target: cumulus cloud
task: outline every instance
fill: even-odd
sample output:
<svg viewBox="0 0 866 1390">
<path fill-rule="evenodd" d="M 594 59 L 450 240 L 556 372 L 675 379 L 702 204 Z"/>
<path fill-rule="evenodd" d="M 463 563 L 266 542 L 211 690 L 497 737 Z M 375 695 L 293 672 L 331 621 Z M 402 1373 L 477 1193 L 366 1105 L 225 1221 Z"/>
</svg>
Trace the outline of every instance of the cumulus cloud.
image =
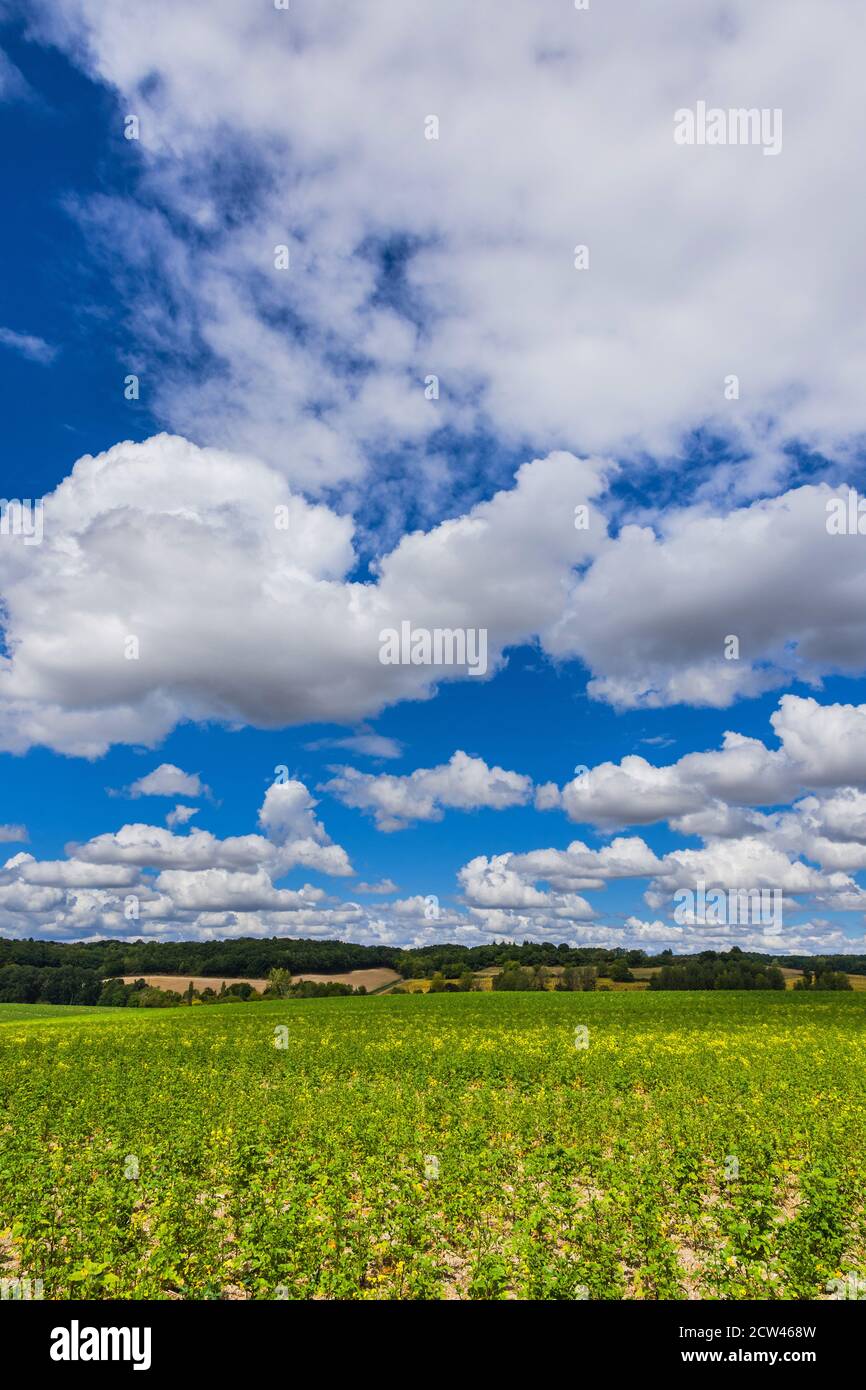
<svg viewBox="0 0 866 1390">
<path fill-rule="evenodd" d="M 0 843 L 25 843 L 28 839 L 28 833 L 25 826 L 18 824 L 6 824 L 0 826 Z"/>
<path fill-rule="evenodd" d="M 601 505 L 612 466 L 560 453 L 522 465 L 512 486 L 428 531 L 412 531 L 375 564 L 373 578 L 357 579 L 350 518 L 289 492 L 281 475 L 264 463 L 163 436 L 79 460 L 70 476 L 45 500 L 43 544 L 0 549 L 6 655 L 0 655 L 0 747 L 19 753 L 35 743 L 93 758 L 117 742 L 154 745 L 181 720 L 219 720 L 268 728 L 316 720 L 350 723 L 404 700 L 431 698 L 441 680 L 468 678 L 469 667 L 382 664 L 380 635 L 386 628 L 483 629 L 488 633 L 489 671 L 495 673 L 509 648 L 534 641 L 554 660 L 579 659 L 591 673 L 589 693 L 620 706 L 680 702 L 723 706 L 797 674 L 815 685 L 826 672 L 863 670 L 866 626 L 858 598 L 866 581 L 866 548 L 825 530 L 828 487 L 807 487 L 712 518 L 698 505 L 671 521 L 662 536 L 629 526 L 610 538 Z M 663 773 L 636 755 L 615 771 L 594 769 L 582 790 L 574 783 L 564 797 L 577 808 L 589 794 L 614 806 L 629 784 L 640 786 L 649 817 L 698 811 L 683 776 Z M 752 777 L 758 760 L 767 779 L 784 776 L 784 759 L 733 733 L 718 757 L 719 775 Z M 781 702 L 775 732 L 802 763 L 812 734 L 806 706 Z M 363 727 L 337 742 L 365 755 L 389 757 L 398 746 Z M 727 635 L 738 634 L 740 658 L 726 661 L 722 647 Z M 572 526 L 575 505 L 590 505 L 588 530 Z M 556 804 L 556 793 L 546 788 L 538 805 Z M 842 760 L 840 737 L 829 777 Z"/>
<path fill-rule="evenodd" d="M 132 799 L 143 796 L 198 797 L 209 794 L 209 788 L 203 784 L 198 774 L 189 774 L 172 764 L 163 763 L 150 773 L 132 783 L 125 794 Z"/>
<path fill-rule="evenodd" d="M 185 870 L 163 870 L 157 878 L 155 885 L 157 890 L 168 895 L 177 910 L 254 912 L 264 910 L 291 910 L 301 907 L 308 907 L 316 901 L 316 893 L 309 889 L 297 891 L 275 889 L 263 867 L 251 872 L 212 868 L 192 872 Z"/>
<path fill-rule="evenodd" d="M 57 861 L 37 861 L 33 855 L 21 853 L 8 860 L 3 868 L 22 882 L 39 886 L 60 888 L 127 887 L 135 883 L 138 877 L 134 868 L 119 864 L 109 864 L 88 862 L 74 858 Z"/>
<path fill-rule="evenodd" d="M 270 7 L 163 0 L 118 14 L 101 0 L 36 1 L 32 28 L 116 91 L 121 110 L 141 114 L 141 196 L 90 198 L 81 209 L 92 244 L 102 238 L 112 265 L 119 240 L 134 263 L 122 285 L 133 315 L 144 284 L 147 310 L 136 317 L 136 340 L 162 357 L 155 404 L 170 427 L 271 460 L 302 486 L 359 479 L 382 446 L 414 463 L 441 426 L 468 435 L 491 424 L 504 441 L 669 457 L 689 431 L 704 425 L 757 458 L 752 483 L 784 466 L 783 444 L 796 436 L 825 451 L 849 446 L 863 428 L 866 357 L 854 285 L 864 278 L 866 203 L 848 173 L 859 161 L 862 15 L 848 0 L 731 0 L 722 8 L 669 0 L 663 17 L 639 0 L 618 5 L 615 25 L 559 5 L 402 1 L 294 6 L 290 19 Z M 753 146 L 685 147 L 673 142 L 674 111 L 702 99 L 721 105 L 782 108 L 785 148 L 774 160 Z M 430 371 L 441 377 L 440 398 L 426 401 L 422 383 Z M 726 402 L 722 387 L 730 372 L 740 377 L 741 398 Z M 589 247 L 589 270 L 574 270 L 575 243 Z M 274 270 L 275 245 L 291 251 L 288 270 Z M 183 234 L 192 225 L 198 234 L 193 255 Z M 439 138 L 424 139 L 433 112 Z"/>
<path fill-rule="evenodd" d="M 594 916 L 593 907 L 577 893 L 554 893 L 538 889 L 529 880 L 528 875 L 519 873 L 511 865 L 512 856 L 506 854 L 491 857 L 478 856 L 460 870 L 458 877 L 469 905 L 479 909 L 500 908 L 519 909 L 525 912 L 532 909 L 544 909 L 546 916 L 557 911 L 573 920 Z"/>
<path fill-rule="evenodd" d="M 481 759 L 457 750 L 448 763 L 432 768 L 420 768 L 405 776 L 365 774 L 350 767 L 342 767 L 322 788 L 347 805 L 373 813 L 378 829 L 388 832 L 405 829 L 413 822 L 441 820 L 446 807 L 467 810 L 485 808 L 499 810 L 528 803 L 532 792 L 531 778 L 497 767 L 491 768 Z"/>
<path fill-rule="evenodd" d="M 467 670 L 381 664 L 379 632 L 397 626 L 486 629 L 492 678 L 519 644 L 588 672 L 590 696 L 622 710 L 685 704 L 717 708 L 801 681 L 817 693 L 825 675 L 866 670 L 866 546 L 827 530 L 827 509 L 863 445 L 866 350 L 856 295 L 866 261 L 866 204 L 857 181 L 863 16 L 846 0 L 732 0 L 722 8 L 670 0 L 664 11 L 626 0 L 612 25 L 557 5 L 327 3 L 293 9 L 169 0 L 121 10 L 100 0 L 34 0 L 29 37 L 52 42 L 141 118 L 140 180 L 73 205 L 97 268 L 110 267 L 152 387 L 148 405 L 172 433 L 84 458 L 45 501 L 43 543 L 0 546 L 0 749 L 21 754 L 35 745 L 93 759 L 118 742 L 153 748 L 185 720 L 272 729 L 315 721 L 350 730 L 315 745 L 388 760 L 403 750 L 361 722 L 404 700 L 425 700 Z M 729 730 L 721 746 L 660 765 L 636 753 L 535 791 L 536 805 L 605 831 L 664 822 L 703 845 L 658 856 L 641 838 L 478 856 L 460 872 L 463 906 L 431 924 L 414 896 L 368 912 L 276 886 L 292 870 L 348 876 L 349 856 L 329 839 L 301 782 L 269 788 L 255 833 L 219 839 L 203 829 L 179 834 L 197 810 L 177 804 L 162 827 L 136 823 L 68 847 L 66 861 L 15 856 L 0 875 L 0 923 L 55 922 L 63 935 L 125 929 L 117 903 L 133 887 L 147 931 L 238 935 L 282 928 L 385 940 L 450 931 L 466 941 L 526 933 L 650 941 L 672 890 L 691 875 L 772 882 L 829 910 L 862 911 L 866 708 L 785 695 L 771 721 L 778 746 Z M 460 753 L 445 764 L 393 777 L 340 768 L 326 790 L 391 831 L 459 809 L 523 807 L 533 794 L 529 778 Z M 673 111 L 696 101 L 784 108 L 785 144 L 776 160 L 751 147 L 685 148 L 673 142 Z M 623 879 L 647 880 L 659 920 L 588 921 L 585 894 Z M 626 485 L 649 459 L 651 469 L 689 468 L 688 504 L 658 509 Z M 165 763 L 130 788 L 130 795 L 203 796 L 199 777 Z M 0 329 L 0 345 L 47 364 L 56 350 L 37 335 Z M 21 95 L 20 75 L 0 57 L 0 96 Z M 835 931 L 814 918 L 798 939 L 828 944 Z M 791 486 L 807 450 L 811 484 Z M 587 531 L 572 524 L 578 503 L 589 507 Z M 588 270 L 575 268 L 575 244 L 587 247 Z"/>
<path fill-rule="evenodd" d="M 34 743 L 93 758 L 117 741 L 154 745 L 181 719 L 237 721 L 268 728 L 309 721 L 351 722 L 404 699 L 428 698 L 438 680 L 466 678 L 467 667 L 382 664 L 379 633 L 409 620 L 415 628 L 483 628 L 489 632 L 489 665 L 494 669 L 506 647 L 528 640 L 558 616 L 565 577 L 603 541 L 604 525 L 596 516 L 594 530 L 574 530 L 573 508 L 604 489 L 604 465 L 559 453 L 520 467 L 513 487 L 426 533 L 413 532 L 377 563 L 375 580 L 353 581 L 352 521 L 290 492 L 279 473 L 262 463 L 164 436 L 78 460 L 71 475 L 45 501 L 43 544 L 0 548 L 0 575 L 6 604 L 3 620 L 8 656 L 0 655 L 0 747 L 19 752 Z"/>
<path fill-rule="evenodd" d="M 602 826 L 651 823 L 667 819 L 675 829 L 688 834 L 738 835 L 767 825 L 766 818 L 743 808 L 779 805 L 812 788 L 866 786 L 866 706 L 820 705 L 815 699 L 784 694 L 770 721 L 781 747 L 772 750 L 759 740 L 728 731 L 719 750 L 687 754 L 671 765 L 655 766 L 639 755 L 628 755 L 617 764 L 605 763 L 581 773 L 560 789 L 554 784 L 544 784 L 536 791 L 536 806 L 542 810 L 562 808 L 571 820 Z"/>
<path fill-rule="evenodd" d="M 855 536 L 828 534 L 828 502 L 847 499 L 848 488 L 802 486 L 746 506 L 717 510 L 700 503 L 683 510 L 669 509 L 652 527 L 627 524 L 602 550 L 580 584 L 571 586 L 558 623 L 545 635 L 546 650 L 562 658 L 578 656 L 591 671 L 590 695 L 621 708 L 658 707 L 679 703 L 721 708 L 800 678 L 814 685 L 827 673 L 858 674 L 864 670 L 866 618 L 860 596 L 866 583 L 866 549 Z M 738 649 L 725 644 L 735 637 Z"/>
<path fill-rule="evenodd" d="M 363 918 L 358 906 L 341 904 L 310 883 L 296 889 L 277 886 L 279 879 L 300 868 L 339 878 L 354 873 L 345 849 L 333 843 L 314 812 L 316 802 L 301 782 L 289 782 L 269 787 L 258 815 L 264 833 L 220 838 L 201 828 L 177 835 L 172 829 L 135 823 L 67 847 L 66 859 L 47 861 L 26 852 L 11 856 L 0 870 L 0 931 L 78 939 L 95 934 L 193 936 L 341 933 Z M 136 906 L 131 917 L 127 910 L 130 902 Z"/>
<path fill-rule="evenodd" d="M 609 844 L 594 850 L 576 839 L 564 850 L 543 850 L 509 856 L 515 871 L 536 879 L 544 879 L 555 887 L 564 889 L 597 886 L 607 881 L 643 876 L 656 872 L 660 866 L 659 859 L 640 837 L 616 837 Z"/>
<path fill-rule="evenodd" d="M 634 939 L 645 943 L 648 951 L 661 950 L 675 945 L 682 941 L 686 935 L 686 928 L 659 919 L 647 921 L 631 915 L 626 920 L 626 928 Z"/>
<path fill-rule="evenodd" d="M 296 780 L 273 783 L 268 789 L 258 817 L 260 824 L 277 849 L 276 858 L 283 873 L 298 865 L 332 875 L 345 876 L 354 874 L 347 853 L 342 847 L 333 843 L 314 813 L 317 803 L 303 783 Z"/>
<path fill-rule="evenodd" d="M 835 872 L 826 874 L 798 860 L 793 860 L 781 850 L 759 837 L 746 837 L 736 840 L 711 840 L 700 850 L 685 849 L 672 851 L 665 856 L 647 895 L 648 904 L 656 908 L 671 900 L 676 889 L 693 887 L 700 882 L 712 889 L 723 888 L 777 889 L 790 895 L 822 893 L 836 889 L 856 889 L 857 885 L 845 874 Z"/>
<path fill-rule="evenodd" d="M 255 868 L 261 863 L 275 858 L 276 850 L 269 840 L 262 836 L 250 834 L 219 839 L 206 830 L 194 829 L 183 836 L 161 827 L 137 823 L 125 825 L 115 832 L 107 832 L 82 843 L 67 846 L 67 851 L 80 859 L 97 864 L 126 863 L 142 867 L 195 869 L 213 867 L 233 869 Z"/>
<path fill-rule="evenodd" d="M 545 931 L 558 927 L 561 931 L 597 915 L 596 909 L 580 892 L 604 889 L 609 882 L 630 879 L 644 879 L 664 872 L 666 861 L 659 859 L 639 837 L 619 837 L 599 849 L 592 849 L 580 841 L 574 841 L 564 850 L 548 848 L 521 853 L 510 852 L 492 856 L 476 856 L 457 873 L 464 900 L 474 915 L 481 913 L 489 928 L 494 920 L 501 925 L 508 919 L 501 914 L 517 915 L 522 922 L 535 919 Z"/>
<path fill-rule="evenodd" d="M 818 866 L 804 860 L 819 858 L 814 826 L 834 823 L 843 836 L 848 834 L 849 815 L 835 804 L 821 820 L 821 806 L 814 797 L 787 812 L 768 816 L 751 832 L 725 838 L 709 835 L 700 849 L 676 849 L 659 856 L 638 836 L 618 837 L 596 850 L 574 840 L 565 850 L 552 848 L 475 857 L 458 872 L 464 902 L 481 929 L 515 937 L 531 923 L 541 938 L 557 931 L 572 940 L 660 949 L 669 944 L 679 952 L 739 947 L 781 953 L 856 950 L 854 942 L 836 925 L 818 919 L 804 925 L 799 919 L 806 908 L 863 914 L 866 909 L 866 893 L 845 869 L 864 866 L 866 845 L 834 842 L 838 854 Z M 695 892 L 699 885 L 706 892 L 767 893 L 763 917 L 717 924 L 695 910 L 685 912 L 678 896 L 682 890 Z M 582 896 L 626 879 L 645 884 L 644 901 L 660 916 L 648 922 L 633 913 L 616 922 L 606 921 L 599 907 Z M 855 821 L 862 811 L 861 798 L 843 798 L 857 801 L 850 809 Z M 586 918 L 594 919 L 588 936 Z"/>
</svg>

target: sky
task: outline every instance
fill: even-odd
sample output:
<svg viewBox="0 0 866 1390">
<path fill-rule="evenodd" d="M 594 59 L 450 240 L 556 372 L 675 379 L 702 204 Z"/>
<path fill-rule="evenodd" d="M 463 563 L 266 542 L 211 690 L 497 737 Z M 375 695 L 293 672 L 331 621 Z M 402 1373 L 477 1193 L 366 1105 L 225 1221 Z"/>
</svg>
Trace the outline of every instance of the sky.
<svg viewBox="0 0 866 1390">
<path fill-rule="evenodd" d="M 0 155 L 4 193 L 0 312 L 0 935 L 61 940 L 303 936 L 392 945 L 536 940 L 683 952 L 731 947 L 820 954 L 866 950 L 866 514 L 864 466 L 866 351 L 862 66 L 866 13 L 856 0 L 670 0 L 666 3 L 350 0 L 153 0 L 144 8 L 109 0 L 0 0 Z M 775 893 L 772 918 L 744 921 L 701 907 L 700 890 Z"/>
</svg>

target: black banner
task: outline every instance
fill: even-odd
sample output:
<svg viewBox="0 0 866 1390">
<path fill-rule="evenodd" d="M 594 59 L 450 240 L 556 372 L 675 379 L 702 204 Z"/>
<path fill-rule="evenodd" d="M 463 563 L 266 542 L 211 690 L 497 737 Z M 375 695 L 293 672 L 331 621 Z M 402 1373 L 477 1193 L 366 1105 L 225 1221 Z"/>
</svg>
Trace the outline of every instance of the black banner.
<svg viewBox="0 0 866 1390">
<path fill-rule="evenodd" d="M 103 1371 L 142 1376 L 170 1373 L 285 1372 L 290 1362 L 320 1357 L 323 1371 L 350 1365 L 355 1372 L 386 1348 L 390 1364 L 430 1365 L 430 1356 L 464 1359 L 470 1344 L 489 1366 L 532 1346 L 558 1361 L 563 1354 L 576 1365 L 605 1363 L 611 1371 L 627 1369 L 658 1373 L 675 1369 L 701 1377 L 707 1368 L 758 1368 L 773 1375 L 806 1369 L 825 1377 L 850 1363 L 851 1338 L 858 1336 L 864 1315 L 856 1299 L 825 1302 L 575 1302 L 440 1302 L 436 1303 L 356 1302 L 84 1302 L 0 1301 L 0 1324 L 6 1349 L 14 1348 L 31 1371 L 55 1380 L 89 1379 Z M 544 1343 L 522 1341 L 542 1335 Z"/>
</svg>

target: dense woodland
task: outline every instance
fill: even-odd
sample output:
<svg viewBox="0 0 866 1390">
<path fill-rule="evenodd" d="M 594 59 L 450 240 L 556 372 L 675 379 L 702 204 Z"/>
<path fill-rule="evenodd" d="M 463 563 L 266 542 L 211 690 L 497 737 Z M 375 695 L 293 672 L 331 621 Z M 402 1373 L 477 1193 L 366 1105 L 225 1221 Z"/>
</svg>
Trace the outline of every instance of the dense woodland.
<svg viewBox="0 0 866 1390">
<path fill-rule="evenodd" d="M 785 990 L 785 980 L 781 970 L 769 961 L 752 960 L 742 956 L 703 954 L 699 957 L 664 965 L 659 973 L 650 980 L 649 989 L 654 990 L 723 990 L 764 989 Z"/>
<path fill-rule="evenodd" d="M 405 978 L 458 978 L 489 966 L 519 967 L 528 972 L 505 987 L 519 987 L 542 967 L 594 968 L 598 975 L 626 980 L 631 968 L 663 966 L 653 983 L 654 989 L 735 988 L 778 988 L 773 967 L 786 966 L 810 970 L 813 988 L 845 988 L 829 979 L 841 973 L 866 974 L 866 957 L 853 955 L 824 957 L 794 956 L 770 957 L 735 949 L 723 955 L 708 951 L 692 957 L 674 957 L 669 950 L 653 956 L 644 952 L 526 942 L 519 946 L 506 942 L 473 947 L 445 944 L 409 949 L 290 938 L 244 938 L 228 941 L 157 942 L 108 940 L 84 943 L 65 943 L 27 939 L 0 939 L 0 1002 L 83 1004 L 123 1002 L 115 980 L 113 989 L 106 987 L 105 980 L 124 975 L 166 974 L 264 978 L 276 969 L 295 974 L 309 971 L 336 972 L 375 967 L 392 967 Z M 763 975 L 765 982 L 757 985 L 751 981 Z M 716 984 L 722 978 L 740 983 Z"/>
</svg>

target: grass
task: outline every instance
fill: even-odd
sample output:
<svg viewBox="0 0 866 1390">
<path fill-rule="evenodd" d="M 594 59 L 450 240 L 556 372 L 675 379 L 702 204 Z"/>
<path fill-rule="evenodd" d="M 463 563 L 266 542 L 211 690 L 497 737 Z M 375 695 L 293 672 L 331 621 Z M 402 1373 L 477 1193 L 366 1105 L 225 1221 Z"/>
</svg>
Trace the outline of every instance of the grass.
<svg viewBox="0 0 866 1390">
<path fill-rule="evenodd" d="M 2 1003 L 0 1007 L 0 1024 L 36 1019 L 51 1019 L 57 1022 L 74 1017 L 83 1016 L 117 1016 L 117 1009 L 108 1007 L 80 1005 L 72 1006 L 44 1004 Z"/>
</svg>

